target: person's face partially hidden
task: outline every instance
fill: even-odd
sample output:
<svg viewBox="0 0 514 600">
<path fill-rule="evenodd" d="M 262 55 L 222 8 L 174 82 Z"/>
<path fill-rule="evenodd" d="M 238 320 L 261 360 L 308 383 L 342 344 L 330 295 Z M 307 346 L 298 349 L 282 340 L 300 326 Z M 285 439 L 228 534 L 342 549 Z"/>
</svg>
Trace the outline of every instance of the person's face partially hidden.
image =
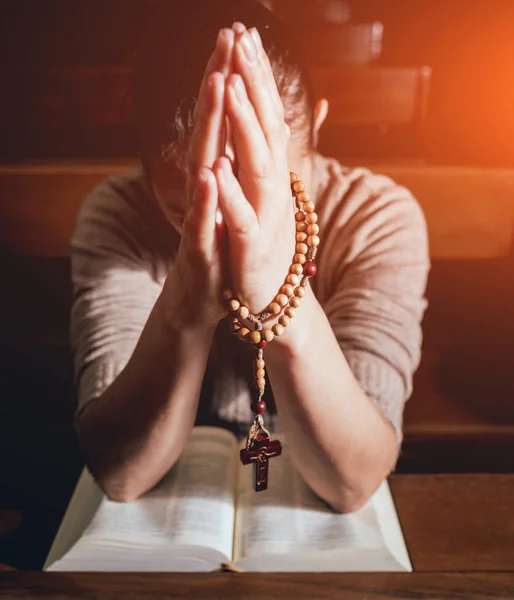
<svg viewBox="0 0 514 600">
<path fill-rule="evenodd" d="M 168 222 L 181 234 L 186 208 L 186 197 L 185 190 L 176 190 L 176 181 L 171 176 L 169 166 L 160 158 L 156 158 L 150 163 L 151 182 L 154 194 L 163 213 Z M 309 190 L 312 176 L 311 156 L 305 154 L 304 145 L 300 137 L 293 133 L 288 143 L 287 158 L 289 170 L 298 173 Z M 316 144 L 319 130 L 326 117 L 328 110 L 328 103 L 324 99 L 317 102 L 315 106 L 313 124 L 314 140 Z"/>
</svg>

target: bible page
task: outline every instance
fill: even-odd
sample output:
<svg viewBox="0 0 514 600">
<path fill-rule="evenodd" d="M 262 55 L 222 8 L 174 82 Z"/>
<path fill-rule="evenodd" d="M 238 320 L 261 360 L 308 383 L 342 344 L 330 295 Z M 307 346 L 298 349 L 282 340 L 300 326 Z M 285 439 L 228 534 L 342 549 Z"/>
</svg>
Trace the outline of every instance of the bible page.
<svg viewBox="0 0 514 600">
<path fill-rule="evenodd" d="M 67 555 L 68 570 L 75 569 L 82 570 L 77 564 L 84 564 L 84 570 L 211 570 L 233 555 L 234 497 L 236 476 L 237 440 L 230 432 L 214 427 L 194 428 L 183 452 L 176 464 L 155 488 L 136 501 L 118 504 L 104 497 L 96 514 L 73 549 Z M 57 563 L 51 570 L 64 570 L 63 565 Z M 214 554 L 204 549 L 216 550 Z"/>
<path fill-rule="evenodd" d="M 84 469 L 79 479 L 65 514 L 44 565 L 42 570 L 46 570 L 51 565 L 61 558 L 75 543 L 89 524 L 98 510 L 103 498 L 103 492 L 97 485 L 88 470 Z"/>
<path fill-rule="evenodd" d="M 381 514 L 388 520 L 396 516 L 386 481 L 365 506 L 352 514 L 341 514 L 334 511 L 310 489 L 294 466 L 282 437 L 278 436 L 284 444 L 282 456 L 271 459 L 269 463 L 269 490 L 257 493 L 252 489 L 253 467 L 241 465 L 239 469 L 234 558 L 236 565 L 244 570 L 283 571 L 395 571 L 411 570 L 406 550 L 401 562 L 390 550 L 383 533 L 389 526 L 389 534 L 404 541 L 398 522 L 388 523 L 383 527 L 380 522 Z M 382 506 L 382 510 L 377 510 L 377 501 Z M 383 503 L 390 504 L 384 509 Z"/>
</svg>

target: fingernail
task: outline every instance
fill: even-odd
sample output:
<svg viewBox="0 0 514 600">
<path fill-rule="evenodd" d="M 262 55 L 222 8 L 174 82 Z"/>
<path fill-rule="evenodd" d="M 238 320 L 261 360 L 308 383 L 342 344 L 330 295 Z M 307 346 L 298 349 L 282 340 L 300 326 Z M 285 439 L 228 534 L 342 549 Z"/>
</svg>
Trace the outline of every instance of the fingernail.
<svg viewBox="0 0 514 600">
<path fill-rule="evenodd" d="M 249 30 L 255 43 L 256 47 L 259 51 L 263 51 L 262 40 L 260 36 L 260 35 L 255 27 L 254 27 Z"/>
<path fill-rule="evenodd" d="M 241 33 L 245 31 L 246 28 L 244 24 L 240 22 L 236 21 L 234 21 L 232 25 L 232 30 L 237 33 Z"/>
<path fill-rule="evenodd" d="M 244 84 L 242 79 L 239 75 L 232 80 L 232 87 L 235 93 L 236 98 L 239 103 L 242 104 L 246 101 L 246 92 Z"/>
<path fill-rule="evenodd" d="M 253 65 L 257 62 L 257 51 L 255 43 L 251 35 L 246 31 L 242 35 L 240 39 L 244 54 L 248 62 Z"/>
</svg>

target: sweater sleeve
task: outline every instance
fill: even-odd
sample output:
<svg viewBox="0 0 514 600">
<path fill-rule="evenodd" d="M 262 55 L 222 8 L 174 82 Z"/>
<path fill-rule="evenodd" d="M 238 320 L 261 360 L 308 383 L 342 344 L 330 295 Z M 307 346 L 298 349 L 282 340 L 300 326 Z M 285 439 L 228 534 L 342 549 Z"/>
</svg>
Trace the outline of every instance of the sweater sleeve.
<svg viewBox="0 0 514 600">
<path fill-rule="evenodd" d="M 78 393 L 77 421 L 86 406 L 100 396 L 122 370 L 131 356 L 150 313 L 162 288 L 155 275 L 151 259 L 144 242 L 145 235 L 138 213 L 126 199 L 108 180 L 91 193 L 81 209 L 71 241 L 71 263 L 74 294 L 71 318 L 71 342 L 74 355 L 75 376 Z"/>
<path fill-rule="evenodd" d="M 359 384 L 378 409 L 392 424 L 400 442 L 402 437 L 402 419 L 404 404 L 412 392 L 412 378 L 420 360 L 422 335 L 421 322 L 426 305 L 424 296 L 429 266 L 428 240 L 424 216 L 418 204 L 408 191 L 386 178 L 364 171 L 352 173 L 342 202 L 333 214 L 325 250 L 325 260 L 330 280 L 324 308 L 342 350 Z"/>
</svg>

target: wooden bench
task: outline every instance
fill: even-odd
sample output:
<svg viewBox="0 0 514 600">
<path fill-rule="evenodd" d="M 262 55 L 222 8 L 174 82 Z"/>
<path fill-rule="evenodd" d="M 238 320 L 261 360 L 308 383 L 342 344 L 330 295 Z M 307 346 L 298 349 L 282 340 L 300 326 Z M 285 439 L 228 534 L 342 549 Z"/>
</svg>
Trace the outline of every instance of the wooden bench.
<svg viewBox="0 0 514 600">
<path fill-rule="evenodd" d="M 508 254 L 512 243 L 514 223 L 514 169 L 492 169 L 383 164 L 372 165 L 372 170 L 388 175 L 412 191 L 420 203 L 426 215 L 430 240 L 431 255 L 433 259 L 479 259 L 500 257 Z M 40 256 L 67 256 L 69 240 L 77 212 L 86 194 L 100 181 L 111 174 L 119 173 L 138 164 L 134 161 L 105 161 L 97 161 L 29 163 L 11 166 L 0 166 L 0 237 L 3 245 L 19 253 Z"/>
<path fill-rule="evenodd" d="M 433 268 L 429 289 L 430 308 L 425 321 L 425 346 L 422 364 L 416 376 L 414 395 L 407 405 L 405 416 L 405 466 L 410 470 L 433 467 L 440 471 L 454 463 L 448 462 L 448 453 L 455 454 L 455 443 L 468 449 L 480 442 L 485 448 L 505 443 L 511 448 L 514 437 L 514 413 L 507 405 L 497 408 L 497 414 L 492 413 L 493 398 L 486 396 L 470 401 L 441 387 L 438 372 L 445 367 L 445 333 L 464 311 L 469 325 L 458 324 L 454 331 L 474 327 L 485 318 L 474 294 L 473 274 L 477 264 L 487 271 L 492 269 L 488 266 L 510 260 L 514 222 L 514 170 L 459 168 L 384 164 L 373 166 L 374 171 L 386 173 L 411 189 L 424 209 L 427 218 Z M 135 162 L 97 161 L 40 163 L 0 167 L 0 237 L 4 251 L 13 257 L 36 257 L 49 261 L 67 258 L 69 251 L 69 241 L 77 212 L 86 193 L 108 175 L 136 166 Z M 66 282 L 66 298 L 59 300 L 58 279 L 49 274 L 47 280 L 51 285 L 45 287 L 46 274 L 43 267 L 34 267 L 39 273 L 37 299 L 38 311 L 31 311 L 21 294 L 18 301 L 15 292 L 10 292 L 10 310 L 25 313 L 11 315 L 16 325 L 5 330 L 15 340 L 17 347 L 36 344 L 38 336 L 67 343 L 67 314 L 62 315 L 70 301 L 69 282 Z M 452 307 L 452 281 L 458 293 L 459 281 L 453 273 L 461 273 L 465 265 L 468 273 L 463 285 L 470 288 L 456 305 Z M 467 456 L 460 454 L 461 468 Z M 14 278 L 20 270 L 10 270 Z M 494 455 L 489 454 L 489 462 L 494 461 Z M 425 466 L 420 468 L 420 455 Z M 38 348 L 45 348 L 40 340 Z M 469 369 L 474 369 L 471 358 Z"/>
</svg>

